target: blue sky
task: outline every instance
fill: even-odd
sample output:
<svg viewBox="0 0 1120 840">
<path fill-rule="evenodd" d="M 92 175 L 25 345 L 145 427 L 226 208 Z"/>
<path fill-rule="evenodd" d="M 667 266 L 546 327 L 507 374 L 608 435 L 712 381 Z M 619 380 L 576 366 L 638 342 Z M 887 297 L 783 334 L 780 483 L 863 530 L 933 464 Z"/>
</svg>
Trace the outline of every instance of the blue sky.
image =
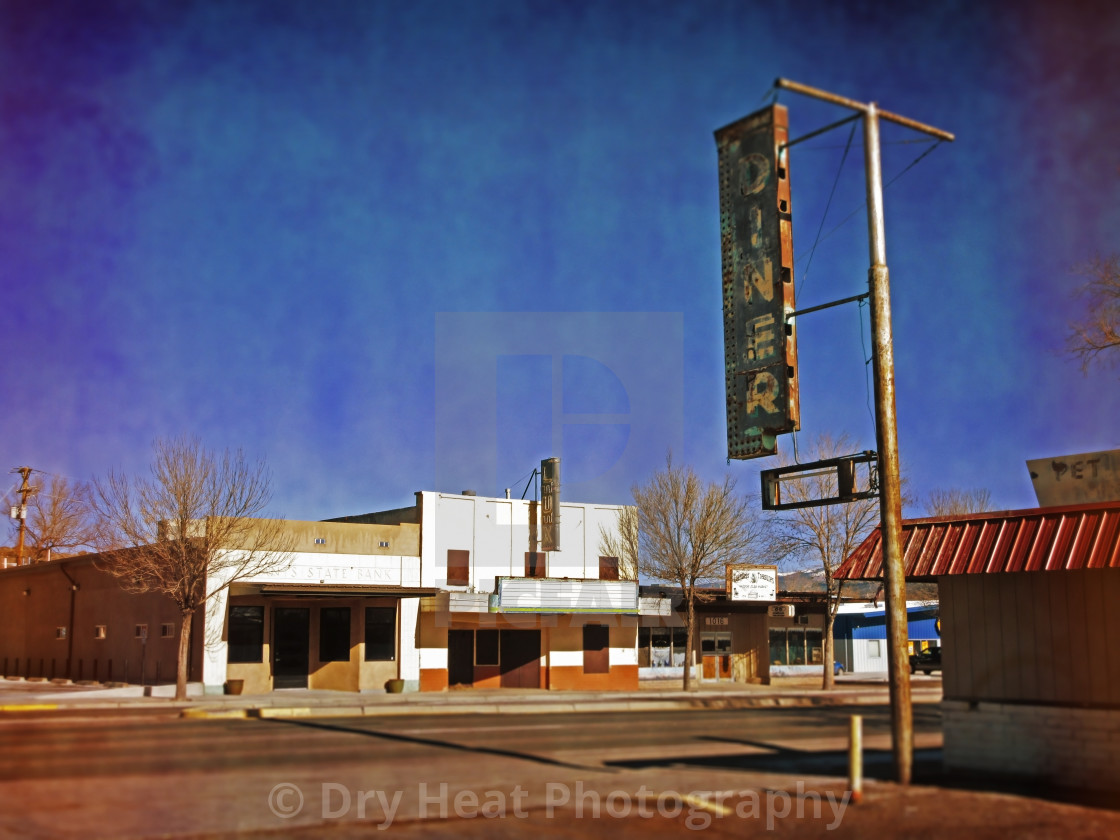
<svg viewBox="0 0 1120 840">
<path fill-rule="evenodd" d="M 1120 250 L 1120 115 L 1113 86 L 1120 73 L 1120 14 L 1108 3 L 564 2 L 118 2 L 0 1 L 0 5 L 0 325 L 7 347 L 0 373 L 0 439 L 9 462 L 75 478 L 146 468 L 154 438 L 191 433 L 213 448 L 241 447 L 272 465 L 276 515 L 312 519 L 409 504 L 419 489 L 516 493 L 541 457 L 561 456 L 570 499 L 619 503 L 673 451 L 708 478 L 730 471 L 751 491 L 767 461 L 726 463 L 715 131 L 767 103 L 773 78 L 784 75 L 955 132 L 886 190 L 902 462 L 916 496 L 936 487 L 987 487 L 1000 508 L 1034 505 L 1025 459 L 1116 448 L 1120 390 L 1115 369 L 1083 373 L 1057 351 L 1076 308 L 1074 266 Z M 790 150 L 799 307 L 860 293 L 866 288 L 867 244 L 859 131 L 844 162 L 847 127 Z M 806 317 L 799 328 L 803 442 L 819 432 L 846 433 L 866 448 L 874 441 L 865 369 L 866 311 L 850 306 Z M 884 177 L 891 180 L 928 148 L 919 134 L 884 125 Z M 839 108 L 783 92 L 794 138 L 847 115 Z"/>
</svg>

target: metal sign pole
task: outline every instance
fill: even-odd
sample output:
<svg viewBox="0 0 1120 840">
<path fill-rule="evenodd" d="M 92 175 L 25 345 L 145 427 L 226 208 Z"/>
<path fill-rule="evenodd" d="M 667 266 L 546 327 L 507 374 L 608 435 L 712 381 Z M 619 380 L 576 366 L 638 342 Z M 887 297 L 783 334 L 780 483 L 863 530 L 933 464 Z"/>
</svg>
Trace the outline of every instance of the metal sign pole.
<svg viewBox="0 0 1120 840">
<path fill-rule="evenodd" d="M 901 498 L 889 281 L 886 257 L 879 133 L 880 117 L 945 140 L 954 140 L 952 134 L 894 114 L 879 111 L 876 105 L 862 103 L 779 78 L 774 85 L 862 112 L 864 119 L 864 141 L 870 253 L 869 285 L 873 342 L 874 391 L 879 474 L 881 491 L 880 504 L 888 646 L 888 670 L 891 710 L 893 756 L 897 779 L 902 784 L 910 784 L 913 754 L 912 703 L 909 679 L 905 593 L 905 571 L 901 548 Z"/>
</svg>

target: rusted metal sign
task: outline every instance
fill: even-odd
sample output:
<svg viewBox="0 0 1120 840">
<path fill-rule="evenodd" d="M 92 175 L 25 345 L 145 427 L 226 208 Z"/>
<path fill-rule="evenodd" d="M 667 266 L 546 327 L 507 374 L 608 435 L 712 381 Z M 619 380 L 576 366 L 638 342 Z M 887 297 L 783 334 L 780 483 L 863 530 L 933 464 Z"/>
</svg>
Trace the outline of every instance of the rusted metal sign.
<svg viewBox="0 0 1120 840">
<path fill-rule="evenodd" d="M 788 154 L 778 148 L 788 140 L 788 116 L 785 108 L 774 104 L 715 132 L 718 152 L 727 410 L 728 458 L 745 459 L 776 454 L 776 436 L 799 430 L 795 326 L 787 315 L 794 311 L 793 255 Z"/>
<path fill-rule="evenodd" d="M 541 461 L 541 551 L 560 551 L 559 526 L 560 464 L 560 458 L 550 458 Z"/>
<path fill-rule="evenodd" d="M 1111 450 L 1083 454 L 1031 460 L 1026 461 L 1040 507 L 1047 507 L 1110 501 L 1120 501 L 1120 450 Z"/>
</svg>

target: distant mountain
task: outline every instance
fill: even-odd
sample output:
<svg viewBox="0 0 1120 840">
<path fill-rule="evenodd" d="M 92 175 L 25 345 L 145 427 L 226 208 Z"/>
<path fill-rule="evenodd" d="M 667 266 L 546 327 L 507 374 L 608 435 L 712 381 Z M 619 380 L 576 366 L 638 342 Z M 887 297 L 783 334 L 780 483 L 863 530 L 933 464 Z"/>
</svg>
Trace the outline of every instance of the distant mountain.
<svg viewBox="0 0 1120 840">
<path fill-rule="evenodd" d="M 779 589 L 791 592 L 825 592 L 824 569 L 802 569 L 787 573 L 779 573 Z M 868 581 L 845 581 L 842 596 L 846 598 L 872 600 L 877 596 L 881 602 L 884 594 L 879 590 L 881 585 L 880 581 L 870 580 Z M 909 582 L 907 586 L 907 600 L 938 600 L 937 583 L 919 583 Z"/>
</svg>

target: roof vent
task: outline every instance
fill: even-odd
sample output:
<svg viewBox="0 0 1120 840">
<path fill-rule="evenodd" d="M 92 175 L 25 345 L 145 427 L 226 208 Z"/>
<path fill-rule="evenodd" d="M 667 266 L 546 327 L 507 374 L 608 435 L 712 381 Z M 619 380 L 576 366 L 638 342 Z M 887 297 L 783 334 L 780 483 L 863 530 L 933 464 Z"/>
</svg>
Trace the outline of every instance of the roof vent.
<svg viewBox="0 0 1120 840">
<path fill-rule="evenodd" d="M 461 492 L 461 495 L 466 496 L 477 496 L 476 491 L 471 489 L 466 489 Z"/>
</svg>

